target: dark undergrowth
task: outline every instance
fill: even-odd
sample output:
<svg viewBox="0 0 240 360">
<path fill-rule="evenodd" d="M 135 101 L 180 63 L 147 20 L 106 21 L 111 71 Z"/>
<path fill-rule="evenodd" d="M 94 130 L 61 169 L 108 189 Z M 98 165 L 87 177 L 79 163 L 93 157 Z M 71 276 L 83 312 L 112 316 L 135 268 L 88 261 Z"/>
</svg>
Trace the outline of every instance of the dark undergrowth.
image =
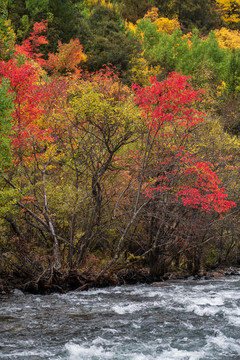
<svg viewBox="0 0 240 360">
<path fill-rule="evenodd" d="M 140 268 L 140 267 L 124 269 L 113 269 L 109 272 L 101 277 L 99 277 L 96 271 L 82 271 L 76 270 L 58 271 L 51 267 L 50 267 L 41 272 L 33 272 L 31 273 L 22 271 L 20 272 L 15 270 L 10 273 L 4 272 L 0 273 L 0 294 L 9 293 L 13 292 L 14 289 L 18 289 L 25 293 L 38 294 L 63 293 L 71 291 L 76 291 L 87 290 L 93 288 L 99 288 L 113 286 L 140 284 L 153 284 L 160 287 L 165 282 L 182 280 L 191 278 L 192 280 L 203 279 L 207 280 L 217 278 L 221 278 L 225 276 L 240 275 L 240 269 L 233 267 L 223 267 L 208 271 L 202 270 L 196 275 L 184 272 L 176 272 L 168 273 L 157 279 L 152 277 L 148 268 Z"/>
</svg>

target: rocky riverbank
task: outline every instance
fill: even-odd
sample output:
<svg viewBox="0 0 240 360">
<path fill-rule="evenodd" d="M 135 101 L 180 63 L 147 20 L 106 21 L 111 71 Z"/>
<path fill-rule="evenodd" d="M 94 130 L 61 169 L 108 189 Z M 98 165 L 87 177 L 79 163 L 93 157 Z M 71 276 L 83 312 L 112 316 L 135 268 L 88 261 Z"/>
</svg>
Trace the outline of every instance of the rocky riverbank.
<svg viewBox="0 0 240 360">
<path fill-rule="evenodd" d="M 65 293 L 69 291 L 82 290 L 87 290 L 94 287 L 101 288 L 99 287 L 117 286 L 141 283 L 150 284 L 157 286 L 164 286 L 173 281 L 180 281 L 189 279 L 193 280 L 197 280 L 201 279 L 206 280 L 222 278 L 228 276 L 240 276 L 240 268 L 236 267 L 223 267 L 207 271 L 201 270 L 197 275 L 193 275 L 186 273 L 174 272 L 168 273 L 156 280 L 151 277 L 149 270 L 145 268 L 131 269 L 116 271 L 99 278 L 95 272 L 81 272 L 74 270 L 60 272 L 53 269 L 47 269 L 42 273 L 29 277 L 23 274 L 1 274 L 0 279 L 0 294 L 11 293 L 18 290 L 24 293 L 41 294 L 47 294 L 55 292 L 61 293 Z"/>
</svg>

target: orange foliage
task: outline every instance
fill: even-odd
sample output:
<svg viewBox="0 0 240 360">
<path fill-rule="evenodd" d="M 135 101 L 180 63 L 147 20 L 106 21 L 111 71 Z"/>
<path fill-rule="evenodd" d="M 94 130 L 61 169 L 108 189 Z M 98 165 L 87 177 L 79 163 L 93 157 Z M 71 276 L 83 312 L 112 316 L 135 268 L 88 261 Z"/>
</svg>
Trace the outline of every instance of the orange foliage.
<svg viewBox="0 0 240 360">
<path fill-rule="evenodd" d="M 83 48 L 78 39 L 74 39 L 76 40 L 71 39 L 69 43 L 64 44 L 59 41 L 58 46 L 58 52 L 55 54 L 49 53 L 49 58 L 45 65 L 46 69 L 54 73 L 64 74 L 76 72 L 77 73 L 82 70 L 78 67 L 81 61 L 86 61 L 87 56 L 83 52 Z"/>
</svg>

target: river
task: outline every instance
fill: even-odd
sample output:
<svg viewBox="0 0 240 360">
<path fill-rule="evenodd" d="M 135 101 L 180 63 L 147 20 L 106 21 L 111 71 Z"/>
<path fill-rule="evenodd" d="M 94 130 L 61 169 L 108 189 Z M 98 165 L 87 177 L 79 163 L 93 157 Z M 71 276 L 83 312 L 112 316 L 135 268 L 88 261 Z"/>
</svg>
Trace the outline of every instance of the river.
<svg viewBox="0 0 240 360">
<path fill-rule="evenodd" d="M 58 360 L 62 359 L 75 360 L 180 360 L 229 360 L 240 360 L 240 278 L 237 276 L 224 279 L 173 282 L 166 286 L 158 287 L 148 285 L 126 286 L 91 290 L 82 292 L 71 292 L 63 295 L 55 294 L 42 296 L 36 295 L 0 295 L 0 359 L 35 360 Z"/>
</svg>

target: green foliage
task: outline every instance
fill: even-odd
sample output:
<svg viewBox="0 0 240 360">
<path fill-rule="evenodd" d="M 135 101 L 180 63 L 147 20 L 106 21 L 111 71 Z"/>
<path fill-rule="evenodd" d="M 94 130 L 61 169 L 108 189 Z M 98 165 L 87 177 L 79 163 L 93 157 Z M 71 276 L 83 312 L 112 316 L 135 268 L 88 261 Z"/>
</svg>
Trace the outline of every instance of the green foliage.
<svg viewBox="0 0 240 360">
<path fill-rule="evenodd" d="M 172 35 L 160 32 L 158 34 L 158 42 L 155 47 L 149 48 L 149 55 L 152 60 L 157 62 L 161 67 L 163 67 L 166 73 L 177 70 L 179 71 L 178 66 L 182 65 L 186 66 L 186 64 L 182 62 L 184 56 L 186 60 L 186 58 L 189 53 L 189 47 L 187 43 L 187 39 L 183 38 L 180 30 L 176 29 Z M 183 71 L 184 75 L 187 73 Z M 188 63 L 192 64 L 189 60 Z"/>
<path fill-rule="evenodd" d="M 141 19 L 137 24 L 137 25 L 136 35 L 142 43 L 143 48 L 148 52 L 150 49 L 158 44 L 160 35 L 157 30 L 157 26 L 156 24 L 151 22 L 151 20 L 147 18 L 148 19 Z"/>
<path fill-rule="evenodd" d="M 13 215 L 18 213 L 19 212 L 16 206 L 17 199 L 19 199 L 19 192 L 15 189 L 9 189 L 1 186 L 1 182 L 2 182 L 0 179 L 0 225 L 2 225 L 5 217 L 10 214 Z"/>
<path fill-rule="evenodd" d="M 91 34 L 90 38 L 87 39 L 87 43 L 82 43 L 88 57 L 87 66 L 90 71 L 95 71 L 100 69 L 105 64 L 111 64 L 116 67 L 116 71 L 123 71 L 128 69 L 131 55 L 137 50 L 138 46 L 134 38 L 128 38 L 125 33 L 125 25 L 118 13 L 113 9 L 101 6 L 97 6 L 91 14 L 88 20 L 88 24 Z"/>
<path fill-rule="evenodd" d="M 27 12 L 28 10 L 32 18 L 36 18 L 35 17 L 38 13 L 47 12 L 49 8 L 49 0 L 25 0 Z"/>
<path fill-rule="evenodd" d="M 63 43 L 69 42 L 71 38 L 77 38 L 79 30 L 82 26 L 82 17 L 79 10 L 71 0 L 39 0 L 41 1 L 33 0 L 19 0 L 17 1 L 9 0 L 6 5 L 6 9 L 9 19 L 11 19 L 14 29 L 18 36 L 18 42 L 20 42 L 28 37 L 30 32 L 32 31 L 32 27 L 35 22 L 40 22 L 47 19 L 49 24 L 48 35 L 49 44 L 44 51 L 45 56 L 47 56 L 48 52 L 53 52 L 57 49 L 58 41 L 65 42 Z"/>
<path fill-rule="evenodd" d="M 226 83 L 226 88 L 227 92 L 232 93 L 236 91 L 240 92 L 240 50 L 239 49 L 232 51 L 229 55 L 229 60 L 225 79 L 224 79 Z"/>
<path fill-rule="evenodd" d="M 218 254 L 217 249 L 216 249 L 212 246 L 208 249 L 207 256 L 207 257 L 205 261 L 206 265 L 206 266 L 211 268 L 212 266 L 216 266 L 218 259 L 219 255 Z"/>
<path fill-rule="evenodd" d="M 240 50 L 238 49 L 232 52 L 226 48 L 221 48 L 213 32 L 210 32 L 208 36 L 204 39 L 199 36 L 199 32 L 196 28 L 189 36 L 184 36 L 180 30 L 176 29 L 172 35 L 158 31 L 156 24 L 151 22 L 150 19 L 139 20 L 137 26 L 136 33 L 131 35 L 136 37 L 140 40 L 145 51 L 145 57 L 154 65 L 159 65 L 162 70 L 161 76 L 164 76 L 170 72 L 175 71 L 192 76 L 192 80 L 197 87 L 204 87 L 215 80 L 215 86 L 219 86 L 223 82 L 227 85 L 224 90 L 231 93 L 239 89 L 239 59 Z"/>
<path fill-rule="evenodd" d="M 138 261 L 141 257 L 140 256 L 136 256 L 132 253 L 129 253 L 127 259 L 128 264 L 130 262 L 134 262 Z M 141 258 L 144 260 L 145 258 L 146 257 Z"/>
<path fill-rule="evenodd" d="M 13 102 L 14 96 L 8 93 L 9 87 L 9 81 L 6 79 L 2 79 L 0 85 L 0 171 L 3 171 L 10 163 L 11 158 L 10 153 L 10 139 L 9 137 L 12 125 L 11 122 L 11 113 L 13 110 Z"/>
<path fill-rule="evenodd" d="M 159 194 L 159 204 L 152 198 L 149 208 L 144 208 L 143 217 L 139 216 L 123 242 L 118 262 L 124 263 L 123 252 L 130 252 L 126 262 L 136 261 L 147 250 L 157 234 L 164 241 L 160 250 L 166 253 L 169 264 L 181 263 L 184 258 L 193 263 L 194 251 L 203 248 L 206 263 L 211 264 L 215 262 L 215 251 L 219 237 L 215 236 L 215 230 L 227 227 L 227 221 L 218 216 L 199 214 L 193 206 L 186 214 L 180 202 L 176 204 L 171 202 L 174 186 L 182 186 L 181 181 L 191 184 L 192 179 L 184 179 L 184 173 L 175 176 L 171 166 L 179 171 L 186 165 L 197 177 L 195 162 L 191 167 L 178 158 L 177 146 L 185 146 L 180 151 L 189 152 L 188 162 L 195 157 L 205 166 L 199 168 L 200 173 L 206 172 L 210 177 L 215 168 L 231 199 L 239 204 L 239 139 L 228 134 L 226 130 L 239 136 L 240 52 L 237 39 L 233 47 L 221 46 L 212 32 L 202 37 L 218 20 L 209 0 L 134 1 L 79 0 L 3 0 L 0 21 L 0 53 L 2 74 L 10 79 L 17 97 L 9 94 L 9 81 L 2 77 L 0 85 L 0 214 L 4 243 L 14 244 L 14 236 L 29 241 L 29 252 L 49 253 L 53 247 L 49 223 L 54 228 L 64 261 L 71 266 L 85 260 L 91 266 L 95 261 L 91 254 L 99 252 L 104 267 L 117 247 L 117 242 L 131 218 L 137 196 L 139 209 L 146 199 L 143 191 L 149 174 L 149 186 L 154 185 L 155 180 L 172 182 L 166 192 Z M 144 156 L 147 128 L 144 124 L 150 124 L 149 114 L 142 115 L 134 102 L 131 88 L 123 84 L 134 82 L 147 87 L 141 104 L 144 108 L 148 96 L 154 89 L 154 80 L 149 81 L 150 75 L 156 75 L 158 80 L 165 79 L 167 74 L 173 71 L 192 76 L 191 83 L 199 89 L 204 87 L 207 91 L 202 100 L 198 99 L 197 105 L 210 113 L 205 124 L 199 123 L 195 132 L 190 129 L 191 118 L 180 130 L 179 125 L 184 113 L 190 111 L 188 104 L 183 108 L 176 123 L 166 125 L 154 148 L 149 145 Z M 34 22 L 48 19 L 47 35 L 49 43 L 44 53 L 45 61 L 41 63 L 22 55 L 16 55 L 18 64 L 15 60 L 15 29 L 18 44 L 31 33 Z M 239 233 L 239 217 L 237 207 L 232 229 L 228 228 L 229 239 Z M 12 129 L 12 114 L 16 124 L 25 120 L 16 137 Z M 171 96 L 176 86 L 172 84 L 169 88 L 169 99 L 164 101 L 162 105 L 175 104 Z M 112 63 L 120 74 L 122 81 L 107 66 L 102 71 L 102 65 Z M 144 15 L 154 5 L 160 9 L 158 22 L 154 20 L 157 8 Z M 174 107 L 166 107 L 164 115 L 169 116 L 174 114 Z M 145 160 L 150 160 L 150 167 L 140 171 Z M 88 59 L 81 66 L 90 72 L 85 72 L 78 68 L 79 61 Z M 27 41 L 20 47 L 30 54 Z M 207 245 L 210 238 L 214 238 L 213 248 Z M 149 140 L 158 134 L 150 130 Z M 125 19 L 136 22 L 136 25 L 125 23 Z M 175 96 L 177 100 L 181 98 L 184 91 Z M 221 32 L 223 45 L 226 32 Z M 220 120 L 213 118 L 212 114 L 220 116 Z M 145 260 L 145 264 L 150 264 L 149 256 Z M 153 100 L 152 106 L 156 111 L 156 104 Z M 141 175 L 149 170 L 147 177 Z M 184 35 L 188 29 L 193 32 Z M 213 169 L 207 166 L 211 161 Z M 42 68 L 44 63 L 48 73 Z M 8 73 L 3 73 L 3 69 L 8 69 Z M 163 178 L 158 174 L 163 170 Z M 171 17 L 173 26 L 170 30 Z"/>
</svg>

